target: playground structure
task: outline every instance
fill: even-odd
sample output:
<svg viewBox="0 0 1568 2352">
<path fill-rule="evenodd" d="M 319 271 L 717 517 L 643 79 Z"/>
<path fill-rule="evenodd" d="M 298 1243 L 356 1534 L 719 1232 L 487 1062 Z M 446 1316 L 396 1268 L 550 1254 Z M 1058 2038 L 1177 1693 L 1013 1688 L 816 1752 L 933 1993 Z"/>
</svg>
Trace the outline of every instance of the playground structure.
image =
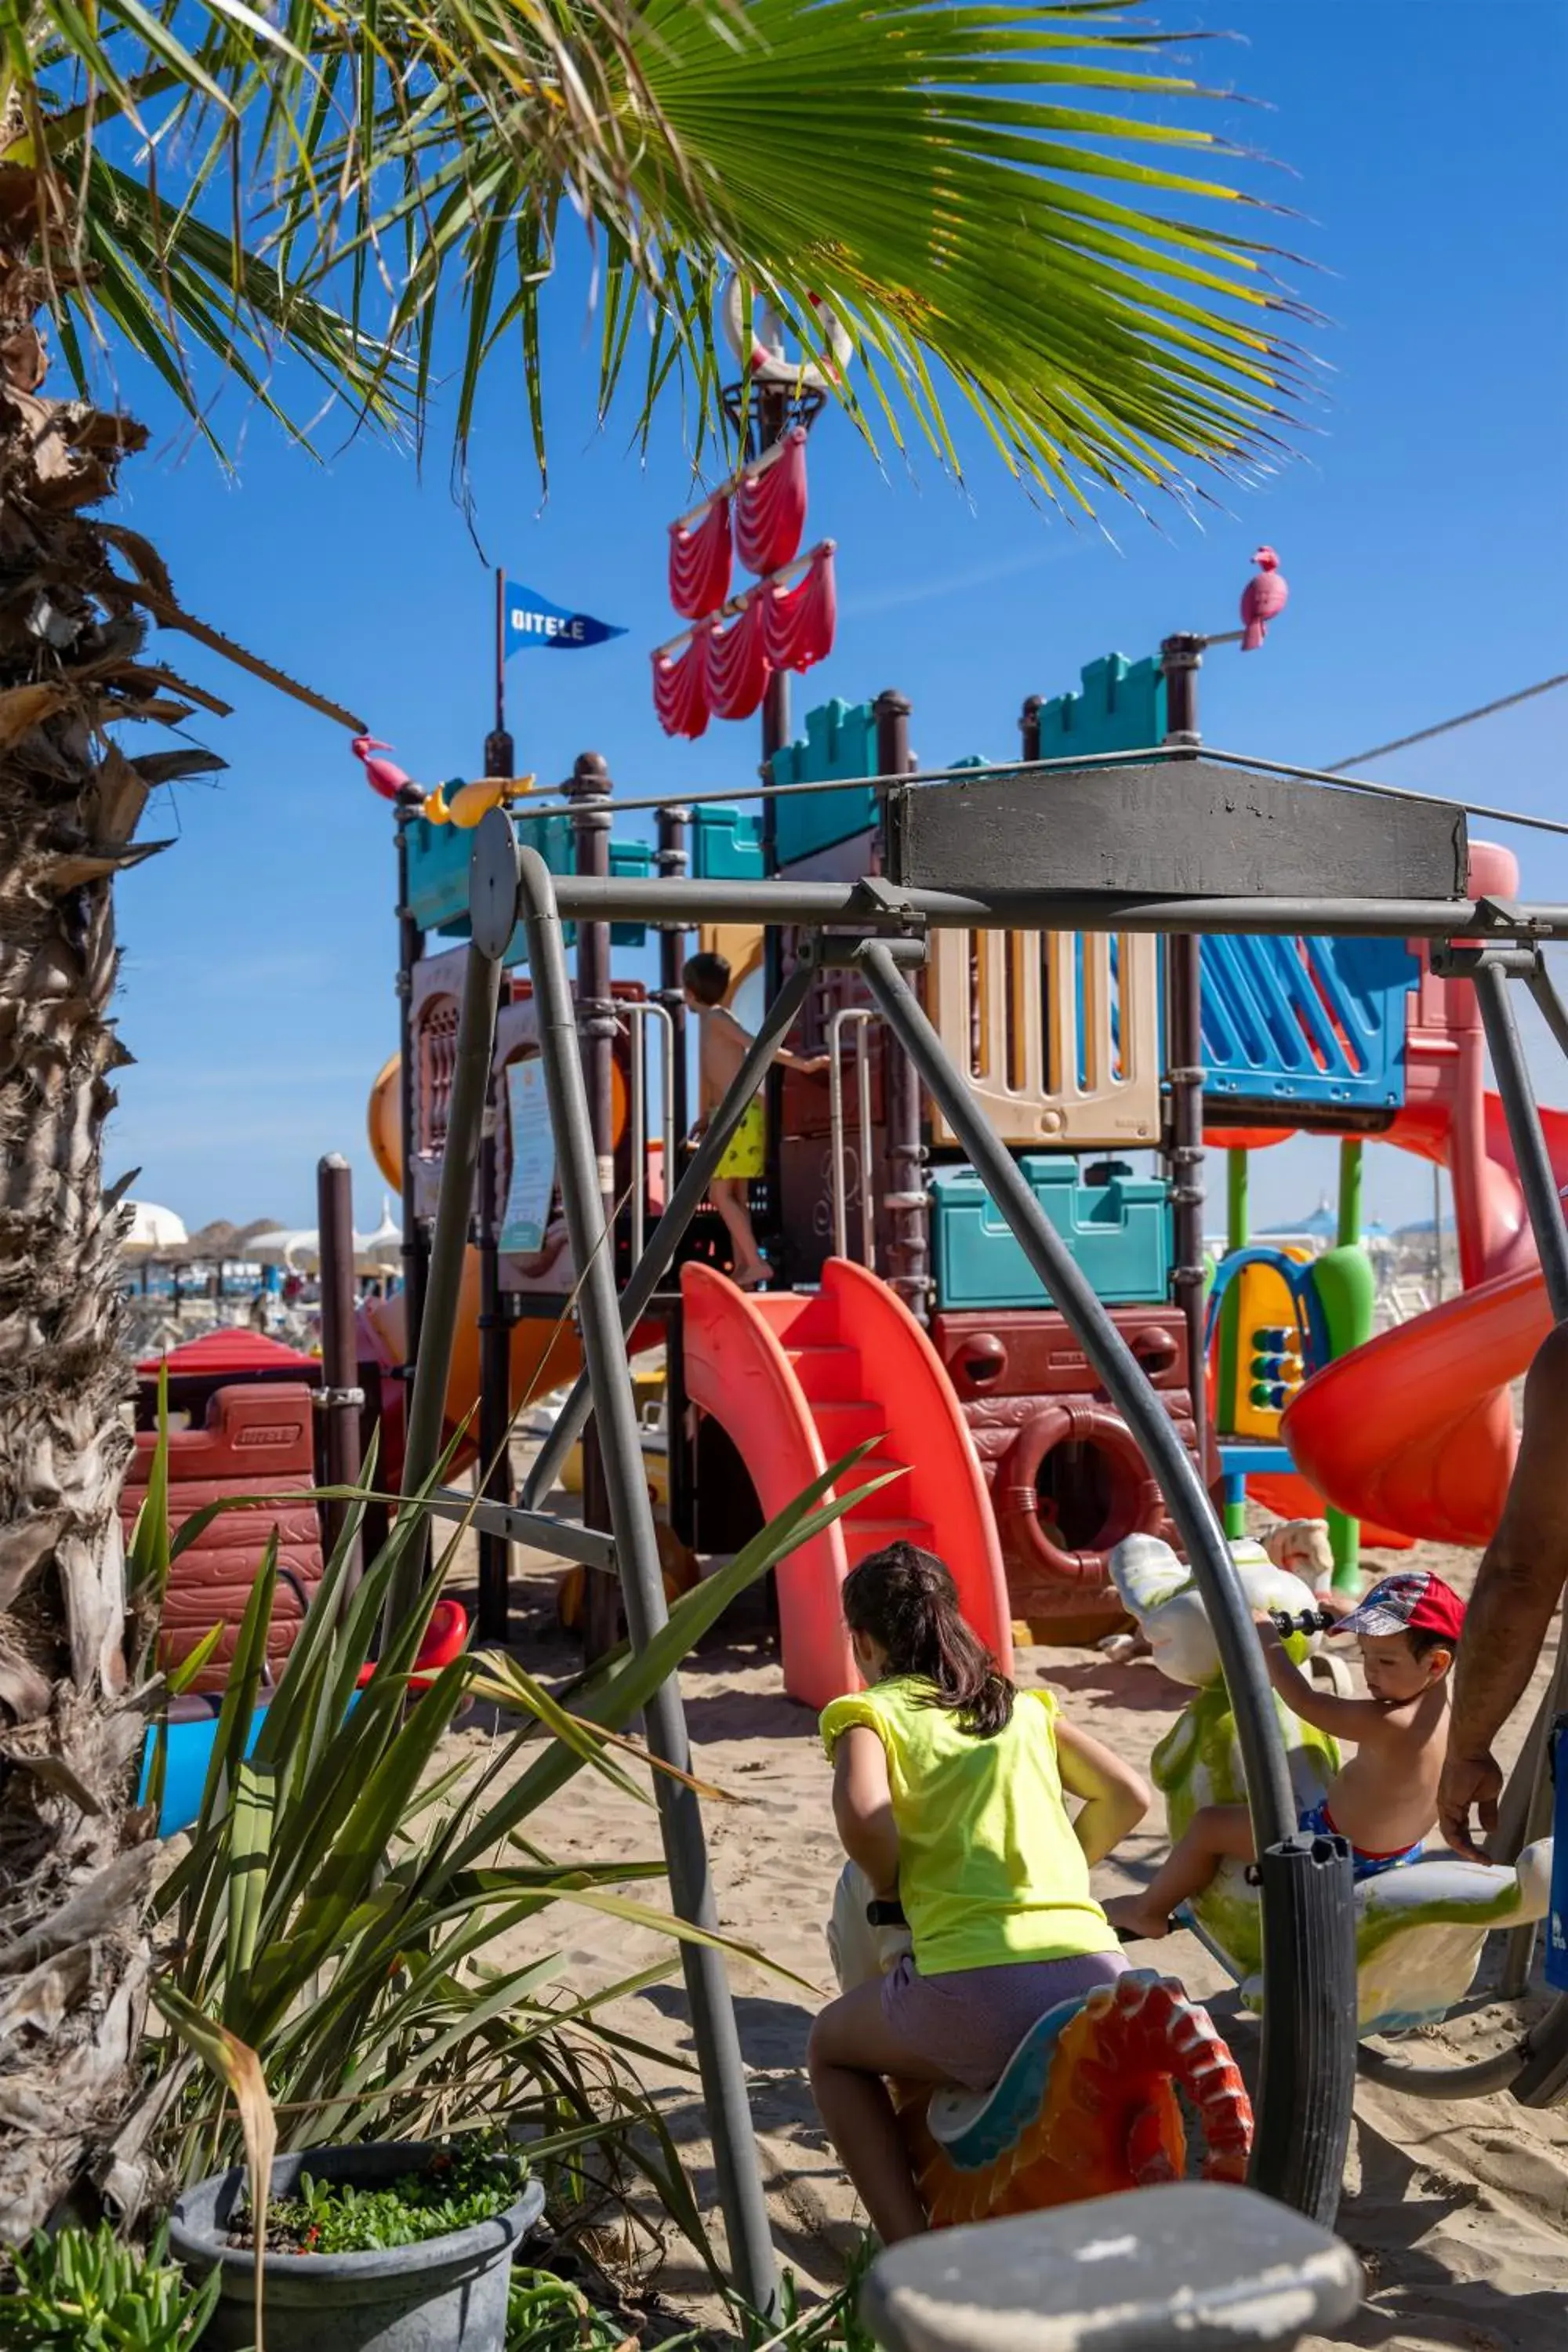
<svg viewBox="0 0 1568 2352">
<path fill-rule="evenodd" d="M 470 938 L 447 1084 L 443 1165 L 424 1289 L 405 1451 L 405 1492 L 426 1481 L 439 1454 L 476 1176 L 495 1142 L 485 1135 L 506 958 L 523 948 L 585 1372 L 558 1415 L 520 1503 L 482 1500 L 477 1516 L 489 1530 L 616 1573 L 634 1646 L 647 1643 L 662 1616 L 662 1585 L 625 1341 L 679 1304 L 670 1268 L 721 1155 L 814 989 L 859 987 L 880 1023 L 893 1160 L 908 1147 L 897 1110 L 908 1067 L 931 1107 L 924 1129 L 962 1153 L 1158 1482 L 1223 1667 L 1260 1862 L 1262 2043 L 1253 2181 L 1320 2220 L 1333 2213 L 1342 2176 L 1356 2042 L 1354 1905 L 1343 1841 L 1300 1833 L 1289 1760 L 1237 1573 L 1191 1447 L 994 1119 L 975 1084 L 910 983 L 942 933 L 1105 936 L 1122 971 L 1129 938 L 1423 939 L 1435 977 L 1475 990 L 1528 1213 L 1554 1308 L 1568 1310 L 1568 1238 L 1510 1005 L 1510 977 L 1543 991 L 1537 941 L 1568 934 L 1568 911 L 1471 896 L 1463 812 L 1450 803 L 1286 777 L 1196 750 L 1187 662 L 1166 651 L 1170 743 L 1163 753 L 911 777 L 906 759 L 865 783 L 880 810 L 879 870 L 756 880 L 611 879 L 605 842 L 592 871 L 555 875 L 500 811 L 478 829 L 470 877 Z M 616 1227 L 607 949 L 590 950 L 594 931 L 648 919 L 678 934 L 704 924 L 764 925 L 788 938 L 783 985 L 635 1264 Z M 742 2280 L 767 2273 L 765 2225 L 729 2000 L 714 1956 L 699 1947 L 685 1957 L 731 2243 Z M 878 1408 L 845 1263 L 825 1265 L 816 1300 L 742 1301 L 775 1344 L 753 1351 L 777 1379 L 780 1358 L 810 1408 Z M 1405 2088 L 1458 2095 L 1486 2088 L 1547 2105 L 1568 2084 L 1568 2008 L 1559 2007 L 1514 2049 L 1469 2069 L 1425 2068 L 1367 2056 Z M 1168 1150 L 1177 1171 L 1173 1252 L 1182 1271 L 1201 1133 L 1201 1082 L 1177 955 L 1165 952 L 1166 1012 L 1175 1035 Z M 696 1791 L 675 1782 L 659 1794 L 674 1901 L 684 1917 L 707 1925 L 713 1916 Z M 607 1528 L 600 1535 L 535 1507 L 592 1411 Z M 790 1561 L 779 1576 L 781 1615 L 822 1624 L 822 1562 Z M 678 1687 L 668 1683 L 647 1716 L 654 1752 L 684 1769 L 689 1755 Z M 1534 1741 L 1519 1776 L 1526 1818 L 1542 1797 L 1543 1742 Z M 577 999 L 565 967 L 564 924 L 580 925 Z M 908 1186 L 882 1204 L 889 1223 L 920 1205 Z M 1106 844 L 1114 843 L 1119 888 L 1105 886 Z M 1037 823 L 1041 792 L 1050 793 L 1052 826 Z M 479 1232 L 495 1222 L 481 1186 Z"/>
<path fill-rule="evenodd" d="M 1550 1320 L 1501 1102 L 1485 1090 L 1485 1037 L 1476 988 L 1417 937 L 1216 933 L 1169 946 L 1140 932 L 979 929 L 934 933 L 921 997 L 948 1053 L 1128 1343 L 1237 1535 L 1247 1494 L 1285 1517 L 1329 1517 L 1337 1581 L 1355 1583 L 1361 1547 L 1488 1539 L 1515 1449 L 1509 1391 Z M 999 1549 L 1007 1597 L 995 1642 L 1091 1640 L 1124 1622 L 1107 1561 L 1129 1535 L 1173 1536 L 1173 1520 L 1147 1458 L 928 1096 L 922 1096 L 858 974 L 828 963 L 811 973 L 795 1013 L 804 1051 L 829 1057 L 828 1076 L 769 1079 L 768 1168 L 752 1209 L 791 1307 L 742 1301 L 682 1270 L 729 1264 L 722 1228 L 700 1212 L 640 1312 L 634 1346 L 667 1345 L 668 1514 L 679 1542 L 702 1554 L 734 1549 L 797 1472 L 834 1458 L 832 1437 L 867 1420 L 882 1391 L 810 1397 L 776 1327 L 808 1291 L 836 1330 L 812 1377 L 875 1360 L 891 1293 L 930 1341 L 900 1389 L 906 1408 L 947 1431 L 956 1409 L 980 1463 L 988 1531 L 941 1529 L 963 1558 Z M 775 751 L 763 821 L 713 801 L 656 807 L 657 844 L 615 838 L 608 771 L 585 754 L 557 807 L 541 794 L 517 825 L 552 873 L 643 883 L 658 945 L 658 986 L 613 975 L 615 949 L 647 945 L 644 920 L 583 926 L 576 997 L 599 1109 L 595 1141 L 621 1282 L 681 1170 L 689 1025 L 679 974 L 692 937 L 728 954 L 737 986 L 764 961 L 760 923 L 658 920 L 658 882 L 824 884 L 887 871 L 886 798 L 875 778 L 908 772 L 910 706 L 895 695 L 809 711 L 802 739 Z M 473 1247 L 467 1254 L 447 1417 L 491 1464 L 490 1498 L 510 1501 L 496 1455 L 514 1413 L 581 1374 L 568 1307 L 576 1277 L 543 1119 L 533 993 L 520 940 L 506 954 Z M 466 947 L 468 832 L 430 825 L 414 787 L 403 813 L 405 1050 L 376 1078 L 369 1123 L 379 1164 L 405 1201 L 405 1291 L 364 1307 L 358 1353 L 383 1402 L 385 1458 L 397 1462 L 410 1335 L 442 1167 Z M 1373 1281 L 1360 1234 L 1362 1152 L 1373 1138 L 1451 1169 L 1466 1294 L 1373 1342 Z M 1022 756 L 1110 761 L 1165 738 L 1172 677 L 1191 712 L 1194 640 L 1171 639 L 1159 662 L 1109 657 L 1084 669 L 1080 692 L 1024 706 Z M 1246 1222 L 1247 1155 L 1305 1128 L 1341 1137 L 1342 1201 L 1337 1243 L 1316 1258 L 1253 1243 Z M 856 1534 L 846 1527 L 779 1587 L 784 1687 L 813 1706 L 835 1695 L 836 1591 Z M 1202 1248 L 1202 1147 L 1227 1152 L 1230 1245 L 1210 1281 Z M 492 1530 L 483 1537 L 480 1636 L 505 1633 L 506 1552 Z M 1519 872 L 1508 852 L 1470 843 L 1468 883 L 1478 898 L 1512 899 Z M 544 1194 L 524 1251 L 505 1230 L 515 1170 L 529 1153 Z M 1552 1166 L 1568 1175 L 1568 1114 L 1541 1114 Z M 595 1647 L 613 1633 L 606 1584 L 594 1578 L 587 1622 Z M 768 976 L 777 994 L 794 966 L 795 926 L 781 926 Z M 822 1283 L 831 1259 L 879 1277 L 852 1292 Z M 538 1502 L 566 1454 L 549 1443 L 526 1499 Z M 972 756 L 943 774 L 987 773 Z M 604 1516 L 590 1460 L 588 1506 Z"/>
</svg>

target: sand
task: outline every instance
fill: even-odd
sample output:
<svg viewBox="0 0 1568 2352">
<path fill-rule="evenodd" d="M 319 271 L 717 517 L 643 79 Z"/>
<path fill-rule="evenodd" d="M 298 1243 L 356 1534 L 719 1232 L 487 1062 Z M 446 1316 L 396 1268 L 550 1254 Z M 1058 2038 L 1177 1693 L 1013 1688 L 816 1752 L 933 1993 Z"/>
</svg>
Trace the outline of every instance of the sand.
<svg viewBox="0 0 1568 2352">
<path fill-rule="evenodd" d="M 1553 2352 L 1568 2339 L 1568 2112 L 1533 2113 L 1501 2096 L 1462 2103 L 1417 2102 L 1361 2085 L 1340 2227 L 1366 2268 L 1366 2303 L 1348 2332 L 1306 2344 L 1386 2347 L 1386 2352 Z M 774 1655 L 761 1626 L 714 1638 L 682 1676 L 697 1770 L 742 1801 L 704 1808 L 722 1927 L 831 1995 L 823 1927 L 840 1863 L 828 1810 L 828 1774 L 808 1712 L 783 1696 Z M 832 2287 L 859 2237 L 863 2221 L 817 2122 L 802 2066 L 815 1999 L 753 1964 L 735 1963 L 731 1979 L 779 2254 L 806 2287 Z M 1075 1720 L 1142 1767 L 1184 1700 L 1148 1663 L 1113 1665 L 1090 1650 L 1021 1652 L 1020 1680 L 1049 1682 Z M 700 2094 L 689 2071 L 691 2045 L 679 1973 L 611 2012 L 616 2021 L 672 2062 L 643 2061 L 641 2069 L 685 2155 L 703 2210 L 715 2212 L 714 2180 Z M 585 1772 L 532 1825 L 540 1843 L 556 1858 L 658 1855 L 654 1816 Z M 668 1948 L 658 1936 L 589 1912 L 556 1911 L 488 1957 L 566 1946 L 574 1986 L 604 1985 Z M 520 1552 L 512 1638 L 532 1672 L 568 1675 L 577 1654 L 553 1627 L 553 1580 L 542 1562 Z M 1257 2043 L 1221 1973 L 1195 1940 L 1183 1934 L 1159 1947 L 1159 1963 L 1206 2000 L 1248 2073 Z M 1521 2013 L 1477 1997 L 1410 2055 L 1457 2063 L 1501 2046 L 1518 2032 Z M 1096 1877 L 1104 1895 L 1148 1875 L 1165 1849 L 1163 1810 L 1158 1797 L 1148 1821 Z M 661 2295 L 694 2315 L 712 2313 L 699 2266 L 671 2235 Z M 1467 1589 L 1474 1557 L 1425 1547 L 1415 1555 Z M 477 1749 L 490 1735 L 479 1725 L 454 1736 Z M 1526 2014 L 1546 2005 L 1538 1983 Z M 658 1888 L 629 1890 L 658 1902 Z"/>
</svg>

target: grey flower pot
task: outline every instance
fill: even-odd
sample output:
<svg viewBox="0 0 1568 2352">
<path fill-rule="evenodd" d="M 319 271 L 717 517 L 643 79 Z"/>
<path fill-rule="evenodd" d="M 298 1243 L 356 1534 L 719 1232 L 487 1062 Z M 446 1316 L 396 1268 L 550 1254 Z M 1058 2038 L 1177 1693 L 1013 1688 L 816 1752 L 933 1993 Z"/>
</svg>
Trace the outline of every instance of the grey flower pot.
<svg viewBox="0 0 1568 2352">
<path fill-rule="evenodd" d="M 266 2352 L 503 2352 L 511 2260 L 543 2210 L 543 2186 L 530 2180 L 513 2207 L 482 2224 L 404 2247 L 334 2255 L 267 2254 L 263 2273 Z M 173 2207 L 170 2250 L 188 2271 L 204 2278 L 216 2264 L 224 2274 L 219 2301 L 202 2339 L 203 2352 L 246 2352 L 254 2343 L 255 2253 L 226 2243 L 243 2187 L 244 2170 L 237 2167 L 184 2190 Z M 301 2173 L 361 2188 L 381 2187 L 418 2169 L 438 2146 L 426 2141 L 320 2148 L 279 2158 L 271 2168 L 270 2192 L 274 2198 L 294 2194 Z"/>
</svg>

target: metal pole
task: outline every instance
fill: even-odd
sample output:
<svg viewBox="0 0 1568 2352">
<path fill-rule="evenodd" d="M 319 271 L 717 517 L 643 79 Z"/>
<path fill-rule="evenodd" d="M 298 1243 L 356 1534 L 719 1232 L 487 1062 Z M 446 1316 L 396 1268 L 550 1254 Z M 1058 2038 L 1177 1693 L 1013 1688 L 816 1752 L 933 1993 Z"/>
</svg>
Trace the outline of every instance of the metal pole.
<svg viewBox="0 0 1568 2352">
<path fill-rule="evenodd" d="M 425 935 L 409 908 L 409 834 L 423 804 L 423 790 L 412 783 L 400 787 L 395 808 L 398 887 L 399 957 L 396 988 L 399 1021 L 401 1185 L 403 1235 L 401 1254 L 405 1306 L 405 1346 L 406 1365 L 411 1367 L 417 1357 L 423 1306 L 426 1244 L 416 1209 L 416 1177 L 417 1073 L 416 1069 L 413 1023 L 413 975 L 425 951 Z"/>
<path fill-rule="evenodd" d="M 912 1064 L 894 1038 L 883 1030 L 884 1112 L 889 1187 L 885 1202 L 889 1225 L 889 1283 L 909 1309 L 923 1322 L 931 1308 L 929 1222 L 919 1079 Z M 890 688 L 879 696 L 875 707 L 879 769 L 883 775 L 901 778 L 914 764 L 909 744 L 910 699 Z M 868 1185 L 870 1166 L 868 1143 Z"/>
<path fill-rule="evenodd" d="M 430 1253 L 422 1331 L 408 1414 L 403 1484 L 405 1496 L 416 1494 L 437 1465 L 465 1252 L 468 1240 L 500 985 L 501 958 L 512 934 L 510 909 L 501 919 L 487 920 L 477 911 L 466 970 L 449 1100 L 437 1211 Z M 425 1571 L 425 1547 L 412 1544 L 405 1554 L 387 1601 L 387 1623 L 395 1627 L 411 1606 Z M 486 845 L 492 877 L 509 848 L 515 870 L 516 836 L 503 818 L 503 834 L 489 833 Z"/>
<path fill-rule="evenodd" d="M 1040 714 L 1044 705 L 1044 698 L 1032 694 L 1024 701 L 1019 721 L 1022 759 L 1026 762 L 1037 761 L 1040 757 L 1041 730 Z"/>
<path fill-rule="evenodd" d="M 1553 1318 L 1559 1324 L 1568 1318 L 1568 1228 L 1510 1000 L 1506 973 L 1488 963 L 1484 951 L 1473 975 L 1494 1073 Z M 1560 1631 L 1552 1686 L 1537 1716 L 1504 1796 L 1496 1846 L 1500 1858 L 1512 1861 L 1525 1843 L 1547 1832 L 1552 1811 L 1547 1751 L 1552 1723 L 1568 1704 L 1568 1622 Z M 1517 1998 L 1527 1984 L 1536 1933 L 1533 1922 L 1515 1928 L 1508 1935 L 1502 1987 L 1504 1997 Z"/>
<path fill-rule="evenodd" d="M 916 917 L 932 928 L 1076 929 L 1101 932 L 1289 935 L 1323 932 L 1347 937 L 1423 938 L 1469 945 L 1504 944 L 1517 938 L 1568 939 L 1568 905 L 1501 906 L 1489 900 L 1267 896 L 1160 896 L 1109 890 L 968 887 L 962 891 L 875 880 L 841 883 L 806 880 L 613 879 L 605 882 L 562 876 L 557 898 L 563 919 L 654 924 L 739 922 L 898 929 Z"/>
<path fill-rule="evenodd" d="M 1515 1158 L 1518 1176 L 1531 1221 L 1553 1318 L 1559 1323 L 1568 1318 L 1568 1228 L 1512 1007 L 1506 974 L 1488 965 L 1484 954 L 1473 975 L 1490 1056 Z"/>
<path fill-rule="evenodd" d="M 487 778 L 510 778 L 516 774 L 514 740 L 506 725 L 505 697 L 505 667 L 507 654 L 506 604 L 504 572 L 499 568 L 495 572 L 494 722 L 494 728 L 486 739 L 484 748 L 484 773 Z"/>
<path fill-rule="evenodd" d="M 1336 2210 L 1351 2125 L 1355 2047 L 1354 1933 L 1348 1846 L 1299 1833 L 1288 1763 L 1262 1656 L 1236 1570 L 1192 1458 L 1110 1318 L 951 1063 L 886 941 L 868 943 L 858 959 L 874 995 L 963 1149 L 1138 1442 L 1159 1481 L 1188 1555 L 1214 1632 L 1233 1706 L 1261 1872 L 1268 1996 L 1263 2015 L 1255 2184 L 1322 2219 Z"/>
<path fill-rule="evenodd" d="M 1173 1176 L 1173 1294 L 1182 1310 L 1187 1337 L 1189 1384 L 1198 1460 L 1207 1478 L 1213 1469 L 1206 1381 L 1204 1243 L 1205 1155 L 1203 1138 L 1204 1067 L 1201 940 L 1192 932 L 1180 932 L 1167 940 L 1166 957 L 1171 1130 L 1167 1155 Z M 1204 640 L 1190 635 L 1176 635 L 1162 643 L 1162 663 L 1166 687 L 1166 743 L 1195 751 L 1198 742 L 1196 687 Z"/>
<path fill-rule="evenodd" d="M 731 1085 L 711 1118 L 622 1293 L 620 1316 L 623 1337 L 628 1339 L 665 1275 L 694 1213 L 706 1195 L 714 1172 L 777 1051 L 793 1026 L 816 972 L 814 948 L 803 958 L 767 1012 Z M 550 1489 L 593 1409 L 589 1375 L 580 1375 L 524 1480 L 521 1500 L 532 1508 Z"/>
<path fill-rule="evenodd" d="M 329 1154 L 318 1162 L 318 1229 L 321 1303 L 321 1349 L 324 1469 L 328 1486 L 353 1486 L 361 1471 L 361 1418 L 364 1394 L 359 1384 L 356 1337 L 352 1176 L 348 1161 L 342 1155 Z M 329 1552 L 334 1549 L 350 1517 L 352 1506 L 345 1502 L 330 1502 L 323 1507 Z M 359 1582 L 361 1565 L 357 1538 L 345 1579 L 344 1598 Z"/>
<path fill-rule="evenodd" d="M 1532 970 L 1527 976 L 1527 984 L 1540 1012 L 1560 1049 L 1568 1055 L 1568 1010 L 1555 986 L 1542 957 L 1538 954 Z"/>
<path fill-rule="evenodd" d="M 673 1199 L 691 1118 L 687 1009 L 682 977 L 689 936 L 684 927 L 670 927 L 658 932 L 660 982 L 656 997 L 668 1014 L 671 1065 L 666 1129 L 673 1142 L 667 1148 L 664 1184 L 667 1209 Z M 666 1418 L 668 1433 L 668 1517 L 679 1539 L 689 1543 L 694 1532 L 694 1451 L 684 1442 L 688 1401 L 684 1384 L 684 1355 L 679 1307 L 666 1324 Z M 689 840 L 690 811 L 682 805 L 665 805 L 657 812 L 655 867 L 662 882 L 685 879 L 690 866 Z"/>
<path fill-rule="evenodd" d="M 604 920 L 580 923 L 577 938 L 577 1004 L 586 1088 L 606 1231 L 613 1238 L 616 1204 L 613 1063 L 616 1026 L 612 992 L 610 925 Z M 574 833 L 576 872 L 588 879 L 609 877 L 610 780 L 605 761 L 595 752 L 578 756 L 566 792 L 574 805 Z"/>
<path fill-rule="evenodd" d="M 578 1047 L 575 1017 L 551 875 L 535 851 L 521 854 L 520 903 L 527 935 L 552 1126 L 556 1143 L 563 1202 L 579 1281 L 579 1315 L 629 1633 L 634 1649 L 643 1649 L 668 1620 L 662 1578 L 603 1211 L 603 1198 Z M 776 2273 L 733 2008 L 721 1955 L 713 1949 L 683 1944 L 682 1958 L 732 2267 L 740 2292 L 758 2310 L 771 2314 L 776 2303 Z M 696 1790 L 656 1774 L 656 1790 L 673 1904 L 678 1916 L 710 1932 L 719 1925 Z M 689 1770 L 689 1748 L 679 1682 L 673 1675 L 650 1696 L 645 1717 L 650 1753 L 683 1773 Z"/>
<path fill-rule="evenodd" d="M 498 1139 L 499 1105 L 492 1097 L 487 1106 L 479 1171 L 479 1463 L 476 1475 L 483 1478 L 482 1494 L 491 1501 L 505 1506 L 512 1501 L 509 1444 L 510 1425 L 510 1325 L 500 1279 L 500 1181 Z M 510 1542 L 505 1534 L 482 1523 L 478 1527 L 478 1640 L 504 1645 L 510 1634 Z"/>
<path fill-rule="evenodd" d="M 843 1005 L 832 1015 L 826 1034 L 829 1063 L 829 1166 L 835 1255 L 848 1257 L 848 1192 L 847 1168 L 847 1139 L 843 1094 L 842 1045 L 846 1028 L 853 1024 L 856 1034 L 857 1107 L 860 1163 L 862 1262 L 874 1270 L 874 1231 L 870 1191 L 870 1158 L 873 1147 L 870 1117 L 869 1065 L 866 1051 L 866 1033 L 877 1015 L 865 1005 Z"/>
<path fill-rule="evenodd" d="M 687 951 L 687 932 L 683 927 L 675 927 L 659 931 L 660 984 L 655 997 L 669 1015 L 674 1043 L 674 1092 L 670 1113 L 679 1149 L 689 1129 L 689 1075 L 688 1066 L 687 1011 L 681 976 Z M 662 880 L 684 879 L 690 865 L 688 844 L 690 812 L 684 807 L 669 806 L 658 811 L 655 867 Z M 669 1200 L 677 1181 L 677 1170 L 672 1164 L 665 1170 L 666 1200 Z"/>
</svg>

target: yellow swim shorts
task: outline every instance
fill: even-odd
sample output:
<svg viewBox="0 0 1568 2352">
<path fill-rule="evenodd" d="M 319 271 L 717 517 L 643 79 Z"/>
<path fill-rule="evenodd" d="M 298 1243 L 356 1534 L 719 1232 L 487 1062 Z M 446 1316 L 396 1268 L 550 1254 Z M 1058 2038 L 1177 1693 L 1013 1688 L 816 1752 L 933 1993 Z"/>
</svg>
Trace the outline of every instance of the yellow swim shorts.
<svg viewBox="0 0 1568 2352">
<path fill-rule="evenodd" d="M 763 1106 L 754 1099 L 749 1106 L 729 1143 L 715 1172 L 719 1179 L 761 1179 L 765 1170 L 765 1132 Z"/>
</svg>

